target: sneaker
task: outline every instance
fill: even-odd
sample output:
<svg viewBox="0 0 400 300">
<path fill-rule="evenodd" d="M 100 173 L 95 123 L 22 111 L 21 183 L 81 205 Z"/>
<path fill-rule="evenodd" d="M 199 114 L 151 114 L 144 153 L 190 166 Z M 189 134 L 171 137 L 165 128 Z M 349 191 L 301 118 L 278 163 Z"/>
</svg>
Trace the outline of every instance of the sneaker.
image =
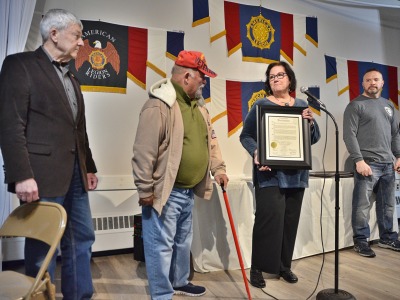
<svg viewBox="0 0 400 300">
<path fill-rule="evenodd" d="M 184 295 L 194 297 L 196 297 L 204 295 L 206 293 L 206 289 L 205 287 L 193 285 L 193 284 L 189 282 L 186 286 L 180 287 L 174 287 L 174 294 L 177 295 Z"/>
<path fill-rule="evenodd" d="M 400 241 L 398 240 L 382 240 L 380 239 L 378 243 L 378 246 L 382 248 L 385 248 L 390 249 L 396 251 L 400 251 Z"/>
<path fill-rule="evenodd" d="M 252 268 L 250 270 L 250 283 L 255 287 L 260 288 L 264 288 L 266 285 L 265 281 L 262 274 L 262 271 Z"/>
<path fill-rule="evenodd" d="M 375 252 L 371 249 L 368 243 L 356 243 L 354 246 L 354 251 L 358 253 L 360 256 L 369 257 L 374 257 L 376 256 Z"/>
</svg>

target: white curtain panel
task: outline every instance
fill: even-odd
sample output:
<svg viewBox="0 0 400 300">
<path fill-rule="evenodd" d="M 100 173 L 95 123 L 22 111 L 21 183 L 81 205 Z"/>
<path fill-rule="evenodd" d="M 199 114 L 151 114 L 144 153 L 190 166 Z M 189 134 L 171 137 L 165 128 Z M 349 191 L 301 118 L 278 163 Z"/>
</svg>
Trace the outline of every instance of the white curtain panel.
<svg viewBox="0 0 400 300">
<path fill-rule="evenodd" d="M 8 26 L 9 12 L 10 0 L 0 0 L 0 69 L 7 52 L 7 46 Z"/>
<path fill-rule="evenodd" d="M 0 69 L 6 56 L 14 53 L 23 51 L 25 46 L 36 3 L 36 0 L 0 0 Z M 11 204 L 12 199 L 11 194 L 7 192 L 7 187 L 4 183 L 3 159 L 0 152 L 0 225 L 4 223 L 5 218 L 9 215 L 12 209 Z M 1 247 L 1 240 L 0 243 L 0 258 L 2 258 Z M 1 263 L 0 265 L 0 271 L 1 269 Z"/>
</svg>

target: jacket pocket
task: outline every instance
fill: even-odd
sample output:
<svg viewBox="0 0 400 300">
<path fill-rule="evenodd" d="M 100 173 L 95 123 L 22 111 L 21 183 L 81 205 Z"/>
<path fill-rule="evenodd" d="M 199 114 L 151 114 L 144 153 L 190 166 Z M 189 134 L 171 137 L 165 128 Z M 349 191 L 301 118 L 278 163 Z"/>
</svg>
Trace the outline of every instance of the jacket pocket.
<svg viewBox="0 0 400 300">
<path fill-rule="evenodd" d="M 47 156 L 51 154 L 51 148 L 49 145 L 39 144 L 28 143 L 27 146 L 28 151 L 30 154 L 47 155 Z"/>
</svg>

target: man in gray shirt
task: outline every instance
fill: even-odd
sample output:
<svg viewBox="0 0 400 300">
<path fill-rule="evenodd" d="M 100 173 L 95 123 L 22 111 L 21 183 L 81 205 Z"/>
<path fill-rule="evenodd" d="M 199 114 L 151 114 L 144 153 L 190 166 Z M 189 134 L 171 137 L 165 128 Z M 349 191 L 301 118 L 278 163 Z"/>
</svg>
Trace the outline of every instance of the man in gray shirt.
<svg viewBox="0 0 400 300">
<path fill-rule="evenodd" d="M 386 99 L 381 97 L 381 93 L 384 82 L 381 72 L 375 69 L 371 69 L 365 72 L 362 85 L 364 92 L 347 105 L 344 113 L 343 128 L 343 138 L 351 158 L 355 164 L 353 197 L 352 204 L 352 221 L 354 249 L 359 255 L 367 257 L 375 257 L 375 252 L 369 247 L 370 230 L 368 222 L 370 210 L 370 200 L 372 192 L 376 192 L 376 212 L 380 239 L 378 245 L 380 247 L 400 251 L 400 243 L 397 232 L 393 231 L 393 215 L 395 207 L 395 170 L 400 174 L 400 147 L 399 122 L 393 104 Z"/>
</svg>

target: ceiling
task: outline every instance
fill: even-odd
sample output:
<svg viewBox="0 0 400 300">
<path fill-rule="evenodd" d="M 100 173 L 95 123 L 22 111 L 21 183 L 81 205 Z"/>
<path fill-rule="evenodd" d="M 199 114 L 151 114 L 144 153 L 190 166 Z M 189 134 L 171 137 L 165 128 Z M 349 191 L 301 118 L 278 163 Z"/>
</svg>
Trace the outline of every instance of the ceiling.
<svg viewBox="0 0 400 300">
<path fill-rule="evenodd" d="M 392 27 L 390 28 L 400 29 L 400 0 L 310 0 L 316 2 L 322 2 L 334 5 L 345 7 L 358 7 L 373 8 L 379 10 L 381 24 L 386 27 Z"/>
<path fill-rule="evenodd" d="M 381 21 L 381 24 L 387 27 L 390 27 L 400 29 L 400 0 L 339 0 L 339 2 L 361 6 L 370 7 L 374 7 L 379 9 Z"/>
<path fill-rule="evenodd" d="M 331 2 L 336 2 L 341 3 L 339 2 L 350 4 L 366 6 L 382 7 L 395 8 L 400 8 L 400 0 L 336 0 L 338 1 L 333 1 Z"/>
</svg>

